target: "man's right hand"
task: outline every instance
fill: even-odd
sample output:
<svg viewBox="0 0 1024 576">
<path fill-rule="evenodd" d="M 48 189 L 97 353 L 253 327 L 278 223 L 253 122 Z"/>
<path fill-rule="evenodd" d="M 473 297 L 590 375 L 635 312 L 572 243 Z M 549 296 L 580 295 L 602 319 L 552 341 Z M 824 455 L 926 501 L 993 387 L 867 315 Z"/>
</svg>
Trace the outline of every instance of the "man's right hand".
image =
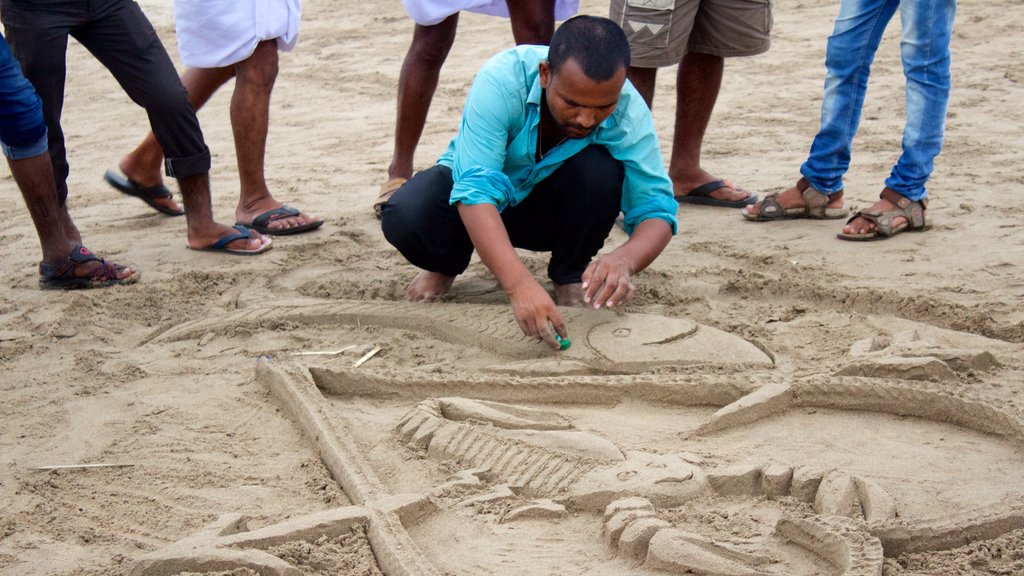
<svg viewBox="0 0 1024 576">
<path fill-rule="evenodd" d="M 564 321 L 554 302 L 546 290 L 532 278 L 509 293 L 515 319 L 524 334 L 545 342 L 556 350 L 560 350 L 560 344 L 555 338 L 556 333 L 563 338 L 568 338 L 568 333 Z"/>
</svg>

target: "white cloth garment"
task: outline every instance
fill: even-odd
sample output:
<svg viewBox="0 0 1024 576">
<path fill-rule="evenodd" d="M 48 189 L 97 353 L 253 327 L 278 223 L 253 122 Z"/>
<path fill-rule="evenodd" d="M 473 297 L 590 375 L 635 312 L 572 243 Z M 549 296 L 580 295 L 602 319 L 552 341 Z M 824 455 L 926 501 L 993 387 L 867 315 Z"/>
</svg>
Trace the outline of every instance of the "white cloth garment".
<svg viewBox="0 0 1024 576">
<path fill-rule="evenodd" d="M 449 16 L 463 10 L 496 16 L 509 17 L 506 0 L 402 0 L 405 8 L 410 17 L 419 25 L 435 25 Z M 579 0 L 555 0 L 555 20 L 564 20 L 571 17 L 579 11 Z"/>
<path fill-rule="evenodd" d="M 298 39 L 301 5 L 301 0 L 174 0 L 176 34 L 182 62 L 188 67 L 214 68 L 232 65 L 251 56 L 259 42 L 276 38 L 281 51 L 291 51 Z"/>
</svg>

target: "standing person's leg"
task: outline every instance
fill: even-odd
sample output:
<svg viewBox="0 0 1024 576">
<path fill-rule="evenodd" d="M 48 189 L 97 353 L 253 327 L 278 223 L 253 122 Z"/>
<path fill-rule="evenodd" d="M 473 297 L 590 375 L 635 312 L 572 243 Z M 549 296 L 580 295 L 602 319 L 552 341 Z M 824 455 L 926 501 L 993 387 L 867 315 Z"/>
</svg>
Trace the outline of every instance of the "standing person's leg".
<svg viewBox="0 0 1024 576">
<path fill-rule="evenodd" d="M 95 15 L 90 23 L 75 32 L 74 36 L 108 68 L 132 100 L 146 109 L 155 136 L 165 154 L 165 168 L 168 175 L 177 179 L 185 203 L 189 246 L 196 249 L 211 249 L 244 254 L 258 253 L 269 248 L 271 240 L 254 231 L 243 231 L 215 222 L 213 218 L 208 177 L 211 161 L 194 109 L 171 61 L 151 24 L 135 2 L 116 2 L 104 13 Z"/>
<path fill-rule="evenodd" d="M 406 290 L 405 297 L 411 301 L 430 301 L 440 299 L 449 292 L 456 276 L 467 269 L 474 248 L 456 207 L 449 204 L 453 181 L 450 168 L 436 165 L 416 174 L 382 206 L 381 223 L 384 236 L 411 263 L 421 269 Z"/>
<path fill-rule="evenodd" d="M 236 81 L 230 109 L 240 183 L 239 202 L 235 212 L 236 222 L 255 227 L 262 232 L 272 234 L 285 234 L 310 230 L 320 226 L 323 221 L 286 206 L 272 196 L 265 179 L 265 154 L 269 123 L 269 110 L 272 90 L 278 73 L 278 48 L 276 39 L 261 41 L 251 56 L 235 65 Z"/>
<path fill-rule="evenodd" d="M 388 169 L 388 180 L 409 179 L 413 175 L 415 151 L 423 131 L 431 102 L 439 80 L 440 71 L 454 42 L 459 16 L 457 12 L 438 24 L 430 26 L 416 25 L 411 43 L 403 63 L 399 79 L 395 136 L 393 157 Z M 384 194 L 377 202 L 387 201 Z"/>
<path fill-rule="evenodd" d="M 803 195 L 808 187 L 829 197 L 828 208 L 839 209 L 843 204 L 843 178 L 850 164 L 852 141 L 858 128 L 870 73 L 870 67 L 886 27 L 899 4 L 899 0 L 841 0 L 833 32 L 827 40 L 826 53 L 826 73 L 821 110 L 821 122 L 819 131 L 813 139 L 808 157 L 800 168 L 802 180 L 774 197 L 782 210 L 798 208 L 807 205 Z M 761 212 L 762 203 L 747 208 L 748 215 Z"/>
<path fill-rule="evenodd" d="M 586 148 L 574 156 L 533 189 L 523 202 L 504 211 L 501 216 L 513 246 L 534 251 L 551 251 L 551 258 L 548 267 L 548 275 L 554 286 L 555 300 L 558 305 L 573 306 L 582 301 L 582 274 L 603 245 L 621 209 L 624 168 L 621 162 L 614 159 L 604 147 L 595 145 Z"/>
<path fill-rule="evenodd" d="M 42 113 L 42 105 L 31 84 L 25 79 L 4 38 L 0 35 L 0 145 L 27 206 L 38 236 L 43 256 L 40 266 L 41 284 L 45 287 L 96 287 L 135 280 L 135 273 L 132 269 L 105 262 L 80 245 L 77 231 L 74 232 L 75 240 L 64 228 L 65 221 L 71 221 L 56 192 L 52 161 L 48 152 L 47 130 Z"/>
<path fill-rule="evenodd" d="M 119 162 L 118 167 L 123 174 L 123 178 L 110 171 L 104 178 L 119 191 L 149 199 L 145 200 L 162 212 L 171 215 L 185 214 L 164 185 L 162 171 L 164 160 L 164 153 L 151 130 L 139 145 Z M 188 68 L 181 77 L 181 81 L 187 91 L 189 100 L 195 110 L 199 110 L 219 88 L 235 75 L 235 67 L 221 68 Z"/>
<path fill-rule="evenodd" d="M 67 181 L 69 169 L 63 133 L 60 124 L 63 106 L 66 75 L 66 52 L 70 29 L 86 16 L 80 6 L 64 5 L 59 13 L 9 0 L 3 0 L 0 11 L 5 28 L 5 35 L 25 77 L 35 89 L 42 103 L 42 113 L 47 127 L 48 147 L 59 205 L 65 206 L 68 194 Z M 80 237 L 69 216 L 63 218 L 70 239 L 80 241 Z"/>
<path fill-rule="evenodd" d="M 956 9 L 956 0 L 917 0 L 900 2 L 902 26 L 901 54 L 906 82 L 906 116 L 901 155 L 885 182 L 885 187 L 912 202 L 925 203 L 927 196 L 926 183 L 934 168 L 934 158 L 941 152 L 951 82 L 950 71 L 950 44 Z M 851 220 L 843 229 L 843 235 L 856 237 L 873 233 L 879 227 L 870 219 L 861 216 Z M 881 198 L 865 212 L 885 213 L 897 209 L 900 199 L 890 196 Z M 906 215 L 892 217 L 890 230 L 909 225 Z M 924 212 L 922 208 L 920 222 L 909 222 L 910 227 L 924 227 Z"/>
<path fill-rule="evenodd" d="M 526 44 L 543 45 L 549 44 L 555 28 L 555 0 L 513 0 L 507 3 L 514 41 L 518 45 Z"/>
</svg>

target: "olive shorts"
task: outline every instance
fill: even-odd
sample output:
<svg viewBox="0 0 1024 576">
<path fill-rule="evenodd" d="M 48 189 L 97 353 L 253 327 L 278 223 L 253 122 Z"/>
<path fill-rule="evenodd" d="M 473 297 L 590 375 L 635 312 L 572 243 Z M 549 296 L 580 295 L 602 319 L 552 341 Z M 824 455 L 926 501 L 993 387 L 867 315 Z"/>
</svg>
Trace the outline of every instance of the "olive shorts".
<svg viewBox="0 0 1024 576">
<path fill-rule="evenodd" d="M 772 26 L 772 0 L 611 0 L 609 17 L 623 28 L 630 42 L 632 58 L 631 66 L 646 68 L 670 66 L 678 63 L 687 52 L 694 52 L 724 57 L 750 56 L 766 52 L 770 45 L 770 33 Z"/>
</svg>

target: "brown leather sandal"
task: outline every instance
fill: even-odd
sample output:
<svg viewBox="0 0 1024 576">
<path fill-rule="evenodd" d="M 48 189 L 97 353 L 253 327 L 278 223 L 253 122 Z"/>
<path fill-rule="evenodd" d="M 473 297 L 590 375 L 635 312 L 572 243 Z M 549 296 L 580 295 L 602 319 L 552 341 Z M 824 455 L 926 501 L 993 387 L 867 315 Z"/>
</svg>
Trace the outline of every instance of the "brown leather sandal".
<svg viewBox="0 0 1024 576">
<path fill-rule="evenodd" d="M 391 197 L 407 180 L 406 178 L 399 177 L 389 178 L 382 186 L 376 201 L 373 205 L 373 210 L 377 219 L 381 218 L 381 206 L 388 201 Z"/>
<path fill-rule="evenodd" d="M 836 235 L 840 239 L 850 241 L 871 241 L 885 239 L 906 231 L 923 231 L 930 228 L 925 216 L 927 199 L 912 201 L 887 187 L 881 192 L 880 197 L 896 205 L 895 209 L 887 211 L 867 209 L 854 213 L 847 221 L 847 225 L 860 216 L 875 225 L 875 230 L 861 234 L 849 234 L 841 232 Z M 904 218 L 903 222 L 894 225 L 896 218 Z"/>
<path fill-rule="evenodd" d="M 848 208 L 830 208 L 826 206 L 835 198 L 842 198 L 843 191 L 841 190 L 830 195 L 824 193 L 812 187 L 806 179 L 801 177 L 795 186 L 801 193 L 805 204 L 801 206 L 787 208 L 782 206 L 777 199 L 778 193 L 769 194 L 763 199 L 755 213 L 744 210 L 742 215 L 747 219 L 753 221 L 769 221 L 789 219 L 837 219 L 846 217 L 849 213 Z"/>
</svg>

